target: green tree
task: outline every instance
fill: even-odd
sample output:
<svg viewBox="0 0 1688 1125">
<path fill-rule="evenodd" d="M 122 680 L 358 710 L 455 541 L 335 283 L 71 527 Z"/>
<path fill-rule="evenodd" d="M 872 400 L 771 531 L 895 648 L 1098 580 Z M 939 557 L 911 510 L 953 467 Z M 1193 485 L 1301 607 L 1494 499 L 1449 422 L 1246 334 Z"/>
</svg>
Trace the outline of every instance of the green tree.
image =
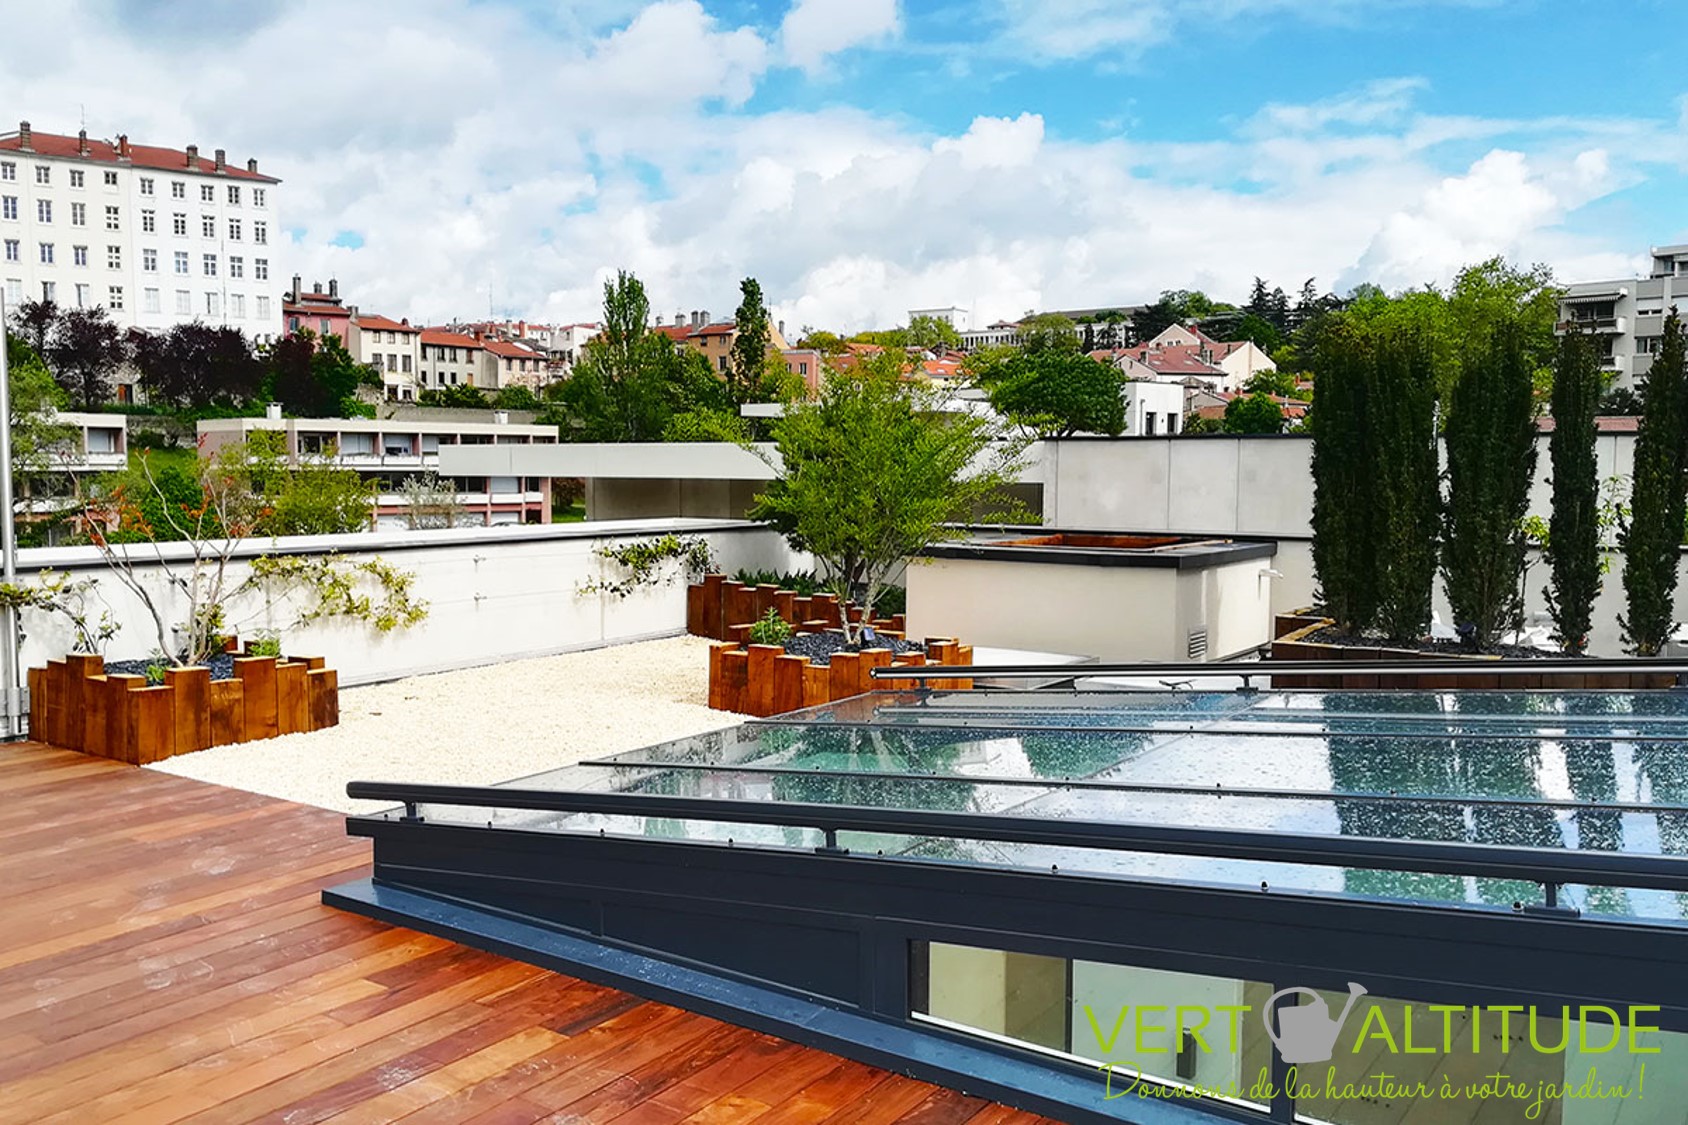
<svg viewBox="0 0 1688 1125">
<path fill-rule="evenodd" d="M 381 376 L 373 367 L 357 362 L 348 352 L 338 335 L 332 334 L 320 338 L 305 328 L 275 342 L 263 358 L 267 368 L 260 391 L 267 400 L 280 403 L 287 414 L 296 417 L 358 417 L 366 414 L 358 398 L 360 387 L 381 387 Z"/>
<path fill-rule="evenodd" d="M 843 354 L 847 349 L 843 338 L 830 331 L 805 328 L 802 336 L 796 346 L 800 348 L 817 350 L 828 356 Z"/>
<path fill-rule="evenodd" d="M 1057 352 L 1076 353 L 1080 352 L 1080 338 L 1073 320 L 1059 314 L 1041 314 L 1021 321 L 1018 346 L 1021 353 Z"/>
<path fill-rule="evenodd" d="M 1446 431 L 1448 489 L 1442 561 L 1445 587 L 1455 627 L 1469 633 L 1471 641 L 1483 649 L 1494 645 L 1502 632 L 1522 625 L 1521 579 L 1528 555 L 1524 524 L 1536 458 L 1532 373 L 1524 328 L 1517 319 L 1503 317 L 1493 322 L 1486 346 L 1469 354 L 1449 404 Z"/>
<path fill-rule="evenodd" d="M 679 366 L 673 343 L 663 334 L 647 332 L 650 308 L 643 284 L 632 274 L 622 271 L 604 285 L 603 330 L 587 343 L 569 378 L 557 387 L 556 396 L 564 435 L 588 441 L 654 441 L 660 437 L 671 413 L 667 379 Z"/>
<path fill-rule="evenodd" d="M 55 302 L 48 300 L 32 300 L 23 302 L 14 309 L 12 315 L 12 329 L 33 351 L 37 356 L 46 356 L 63 311 Z"/>
<path fill-rule="evenodd" d="M 745 278 L 741 283 L 741 301 L 735 317 L 736 334 L 732 345 L 729 386 L 735 403 L 749 402 L 761 388 L 771 344 L 771 324 L 760 285 L 755 278 Z"/>
<path fill-rule="evenodd" d="M 34 349 L 20 337 L 6 333 L 8 379 L 13 460 L 12 466 L 14 495 L 21 499 L 45 494 L 54 487 L 65 484 L 65 474 L 52 471 L 62 455 L 73 451 L 76 429 L 53 420 L 56 411 L 68 405 L 68 397 Z M 20 520 L 16 524 L 22 545 L 34 545 L 30 526 Z"/>
<path fill-rule="evenodd" d="M 59 317 L 44 355 L 55 377 L 77 407 L 87 410 L 94 409 L 111 399 L 115 374 L 129 358 L 130 350 L 122 330 L 113 322 L 104 306 L 65 310 Z"/>
<path fill-rule="evenodd" d="M 1222 423 L 1223 432 L 1242 434 L 1274 434 L 1283 432 L 1285 418 L 1282 409 L 1269 394 L 1257 391 L 1250 394 L 1233 398 L 1226 406 Z"/>
<path fill-rule="evenodd" d="M 256 431 L 248 437 L 243 454 L 223 458 L 225 469 L 244 476 L 244 483 L 258 501 L 252 523 L 254 534 L 277 536 L 344 534 L 369 528 L 375 496 L 374 482 L 365 482 L 356 471 L 336 466 L 333 450 L 288 460 L 284 435 L 279 431 Z"/>
<path fill-rule="evenodd" d="M 1135 343 L 1144 343 L 1154 338 L 1171 326 L 1183 323 L 1183 314 L 1180 307 L 1164 293 L 1158 301 L 1137 311 L 1132 318 L 1132 336 Z"/>
<path fill-rule="evenodd" d="M 982 507 L 992 505 L 1017 475 L 1019 446 L 992 442 L 998 436 L 992 424 L 976 416 L 939 414 L 944 391 L 902 378 L 901 357 L 893 354 L 867 360 L 848 373 L 830 373 L 817 400 L 793 404 L 772 427 L 778 458 L 768 458 L 778 474 L 757 500 L 752 517 L 770 521 L 796 548 L 812 553 L 833 590 L 861 606 L 867 618 L 894 569 L 932 543 L 962 534 L 954 523 L 975 518 Z M 852 641 L 859 639 L 856 627 L 846 627 Z"/>
<path fill-rule="evenodd" d="M 1250 376 L 1241 389 L 1247 393 L 1263 393 L 1304 400 L 1310 399 L 1310 394 L 1300 388 L 1297 376 L 1293 373 L 1275 370 L 1261 370 Z"/>
<path fill-rule="evenodd" d="M 192 410 L 204 410 L 214 407 L 231 409 L 249 405 L 262 386 L 265 368 L 245 336 L 237 328 L 210 326 L 196 321 L 175 325 L 161 333 L 138 335 L 133 356 L 141 384 L 152 402 Z"/>
<path fill-rule="evenodd" d="M 1376 617 L 1378 591 L 1376 542 L 1374 537 L 1373 454 L 1368 407 L 1371 384 L 1371 347 L 1364 333 L 1344 323 L 1323 336 L 1314 359 L 1318 396 L 1309 421 L 1312 436 L 1311 467 L 1314 489 L 1311 517 L 1313 565 L 1321 604 L 1340 630 L 1353 635 L 1370 626 Z"/>
<path fill-rule="evenodd" d="M 1621 522 L 1619 540 L 1625 557 L 1624 584 L 1627 611 L 1619 618 L 1624 639 L 1633 654 L 1646 657 L 1658 655 L 1675 628 L 1674 600 L 1685 515 L 1685 485 L 1688 475 L 1688 362 L 1685 358 L 1683 328 L 1674 307 L 1666 318 L 1661 344 L 1641 387 L 1642 410 L 1634 452 L 1633 484 L 1628 518 Z"/>
<path fill-rule="evenodd" d="M 469 409 L 488 409 L 492 404 L 485 391 L 469 384 L 452 384 L 436 388 L 425 388 L 418 392 L 416 404 L 426 407 Z"/>
<path fill-rule="evenodd" d="M 531 389 L 522 384 L 513 384 L 500 388 L 493 397 L 492 404 L 497 409 L 531 411 L 539 409 L 539 400 Z"/>
<path fill-rule="evenodd" d="M 958 350 L 962 344 L 960 334 L 949 322 L 928 316 L 919 316 L 912 318 L 907 330 L 908 344 L 931 351 Z"/>
<path fill-rule="evenodd" d="M 1283 336 L 1272 323 L 1257 315 L 1250 313 L 1242 317 L 1233 330 L 1224 334 L 1226 341 L 1250 341 L 1269 354 L 1283 344 Z"/>
<path fill-rule="evenodd" d="M 1371 523 L 1376 569 L 1377 627 L 1390 639 L 1404 643 L 1416 643 L 1427 631 L 1431 618 L 1441 512 L 1435 414 L 1435 384 L 1432 346 L 1423 332 L 1406 329 L 1373 342 L 1369 389 L 1365 400 L 1367 437 L 1374 467 L 1367 501 L 1373 508 Z"/>
<path fill-rule="evenodd" d="M 988 391 L 992 407 L 1016 425 L 1045 437 L 1066 437 L 1078 433 L 1119 435 L 1125 424 L 1124 399 L 1125 378 L 1118 368 L 1075 351 L 1051 350 L 1018 352 L 988 371 L 981 383 Z"/>
<path fill-rule="evenodd" d="M 1601 589 L 1599 482 L 1596 454 L 1596 416 L 1603 384 L 1592 344 L 1586 334 L 1571 332 L 1560 340 L 1550 405 L 1554 426 L 1549 445 L 1552 479 L 1551 521 L 1545 551 L 1551 577 L 1545 593 L 1556 639 L 1566 653 L 1580 655 L 1586 651 L 1594 603 Z"/>
</svg>

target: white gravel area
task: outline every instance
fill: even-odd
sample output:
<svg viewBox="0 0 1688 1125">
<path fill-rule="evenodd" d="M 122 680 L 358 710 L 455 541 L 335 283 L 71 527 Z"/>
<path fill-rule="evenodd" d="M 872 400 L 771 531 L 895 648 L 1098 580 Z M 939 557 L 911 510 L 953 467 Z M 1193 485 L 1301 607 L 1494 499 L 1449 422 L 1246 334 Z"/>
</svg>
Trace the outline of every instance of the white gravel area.
<svg viewBox="0 0 1688 1125">
<path fill-rule="evenodd" d="M 344 812 L 369 812 L 383 806 L 345 797 L 346 782 L 356 780 L 482 785 L 503 782 L 596 757 L 736 725 L 744 717 L 707 708 L 707 639 L 683 636 L 341 689 L 339 725 L 330 729 L 220 747 L 172 758 L 149 769 Z"/>
</svg>

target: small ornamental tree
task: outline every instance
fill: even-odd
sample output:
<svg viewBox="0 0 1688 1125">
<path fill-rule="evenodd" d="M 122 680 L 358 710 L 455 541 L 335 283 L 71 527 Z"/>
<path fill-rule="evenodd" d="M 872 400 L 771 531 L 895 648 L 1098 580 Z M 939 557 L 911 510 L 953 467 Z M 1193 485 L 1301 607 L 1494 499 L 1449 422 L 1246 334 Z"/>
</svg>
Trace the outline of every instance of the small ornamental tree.
<svg viewBox="0 0 1688 1125">
<path fill-rule="evenodd" d="M 971 414 L 937 414 L 945 393 L 924 383 L 902 379 L 903 357 L 897 352 L 864 361 L 849 373 L 830 373 L 817 400 L 791 404 L 772 428 L 777 454 L 765 457 L 778 474 L 757 500 L 751 516 L 772 523 L 796 549 L 813 553 L 830 589 L 860 606 L 864 620 L 870 618 L 882 590 L 898 567 L 932 543 L 965 534 L 953 524 L 979 517 L 981 509 L 1000 504 L 1003 490 L 1016 479 L 1020 444 L 1002 441 L 994 424 Z M 847 641 L 859 644 L 859 627 L 845 623 Z"/>
<path fill-rule="evenodd" d="M 1371 626 L 1377 607 L 1377 552 L 1371 528 L 1376 514 L 1372 486 L 1374 475 L 1366 405 L 1370 389 L 1370 346 L 1362 334 L 1347 326 L 1338 326 L 1322 337 L 1314 359 L 1318 394 L 1308 422 L 1312 440 L 1311 465 L 1314 490 L 1311 518 L 1313 562 L 1320 603 L 1341 631 L 1352 634 Z"/>
<path fill-rule="evenodd" d="M 1079 433 L 1119 435 L 1125 424 L 1124 398 L 1125 380 L 1119 369 L 1074 350 L 1047 349 L 1033 352 L 1017 352 L 986 371 L 980 381 L 987 390 L 992 407 L 1018 426 L 1043 437 L 1064 437 Z"/>
<path fill-rule="evenodd" d="M 1441 512 L 1435 414 L 1435 369 L 1431 344 L 1423 332 L 1405 331 L 1382 335 L 1374 344 L 1366 405 L 1373 470 L 1371 502 L 1376 566 L 1377 627 L 1391 640 L 1411 644 L 1423 638 L 1431 619 Z"/>
<path fill-rule="evenodd" d="M 1234 398 L 1226 405 L 1222 422 L 1223 432 L 1241 434 L 1277 434 L 1283 432 L 1285 420 L 1282 408 L 1268 393 L 1257 391 Z"/>
<path fill-rule="evenodd" d="M 1581 655 L 1586 651 L 1595 600 L 1601 589 L 1599 482 L 1596 454 L 1596 416 L 1600 402 L 1602 381 L 1592 344 L 1587 335 L 1572 331 L 1559 340 L 1551 401 L 1554 424 L 1549 446 L 1552 490 L 1549 532 L 1544 552 L 1549 566 L 1549 584 L 1545 592 L 1556 641 L 1568 654 Z"/>
<path fill-rule="evenodd" d="M 1446 429 L 1448 486 L 1443 551 L 1444 583 L 1454 623 L 1477 647 L 1494 646 L 1503 631 L 1522 626 L 1521 580 L 1529 547 L 1524 526 L 1536 458 L 1532 363 L 1520 323 L 1505 317 L 1494 324 L 1485 346 L 1469 353 L 1450 400 Z"/>
<path fill-rule="evenodd" d="M 1684 538 L 1685 475 L 1688 471 L 1688 364 L 1685 360 L 1683 328 L 1674 306 L 1665 322 L 1661 346 L 1643 382 L 1641 416 L 1634 451 L 1634 474 L 1629 516 L 1621 525 L 1620 539 L 1625 561 L 1623 580 L 1627 609 L 1620 619 L 1623 637 L 1634 656 L 1657 656 L 1675 628 L 1674 599 L 1680 550 Z"/>
<path fill-rule="evenodd" d="M 123 332 L 101 305 L 90 308 L 61 311 L 44 355 L 55 377 L 68 393 L 74 405 L 81 409 L 93 409 L 105 403 L 112 396 L 114 376 L 131 354 Z"/>
<path fill-rule="evenodd" d="M 760 389 L 767 364 L 771 338 L 770 319 L 759 283 L 753 278 L 745 278 L 741 283 L 742 298 L 735 317 L 736 334 L 734 338 L 729 371 L 729 384 L 734 402 L 742 403 L 751 401 Z"/>
</svg>

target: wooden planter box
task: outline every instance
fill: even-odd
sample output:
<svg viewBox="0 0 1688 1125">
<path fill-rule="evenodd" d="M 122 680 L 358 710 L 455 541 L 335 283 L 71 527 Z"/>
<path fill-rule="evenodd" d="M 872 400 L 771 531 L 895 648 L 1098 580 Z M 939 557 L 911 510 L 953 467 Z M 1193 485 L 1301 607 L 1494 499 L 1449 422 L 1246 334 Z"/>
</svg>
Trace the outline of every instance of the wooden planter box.
<svg viewBox="0 0 1688 1125">
<path fill-rule="evenodd" d="M 707 574 L 701 582 L 687 587 L 687 633 L 722 641 L 747 642 L 747 629 L 771 609 L 798 631 L 817 632 L 841 627 L 845 613 L 852 622 L 860 622 L 861 611 L 848 603 L 841 605 L 834 594 L 803 595 L 771 585 L 747 586 L 717 574 Z M 900 614 L 887 618 L 877 618 L 870 622 L 877 629 L 901 635 L 905 630 L 905 617 Z"/>
<path fill-rule="evenodd" d="M 338 725 L 338 672 L 324 667 L 322 658 L 245 657 L 234 660 L 235 679 L 212 681 L 208 668 L 169 669 L 163 685 L 148 687 L 144 676 L 106 674 L 101 656 L 77 654 L 28 670 L 31 737 L 37 741 L 138 766 L 206 748 Z"/>
<path fill-rule="evenodd" d="M 909 679 L 874 680 L 871 669 L 886 667 L 919 667 L 933 664 L 962 667 L 972 665 L 972 647 L 947 639 L 928 640 L 926 651 L 895 654 L 889 649 L 870 649 L 852 653 L 834 653 L 827 665 L 815 665 L 807 656 L 787 655 L 781 646 L 745 644 L 730 641 L 711 646 L 709 658 L 709 707 L 763 718 L 837 701 L 875 690 L 911 689 L 920 686 L 943 690 L 967 690 L 973 682 L 965 678 L 916 681 Z"/>
<path fill-rule="evenodd" d="M 1593 674 L 1555 671 L 1532 675 L 1451 675 L 1444 672 L 1387 675 L 1367 674 L 1358 668 L 1354 673 L 1311 674 L 1301 675 L 1272 672 L 1272 686 L 1295 689 L 1360 690 L 1389 689 L 1424 690 L 1468 689 L 1629 690 L 1668 688 L 1675 686 L 1674 675 L 1652 672 Z M 1454 659 L 1490 663 L 1499 657 L 1478 654 L 1468 655 L 1427 652 L 1421 650 L 1309 641 L 1305 639 L 1335 622 L 1327 618 L 1312 618 L 1310 622 L 1278 634 L 1271 647 L 1271 661 L 1303 661 L 1402 662 Z M 1302 615 L 1278 615 L 1279 626 Z"/>
</svg>

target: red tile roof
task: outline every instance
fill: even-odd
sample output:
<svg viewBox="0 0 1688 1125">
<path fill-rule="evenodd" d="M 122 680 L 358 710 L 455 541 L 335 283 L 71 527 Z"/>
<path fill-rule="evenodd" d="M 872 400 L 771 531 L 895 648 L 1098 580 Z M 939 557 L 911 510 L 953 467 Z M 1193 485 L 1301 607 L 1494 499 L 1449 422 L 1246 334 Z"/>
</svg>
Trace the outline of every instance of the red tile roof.
<svg viewBox="0 0 1688 1125">
<path fill-rule="evenodd" d="M 1623 415 L 1597 416 L 1595 421 L 1597 433 L 1637 433 L 1639 428 L 1639 417 Z M 1555 420 L 1549 416 L 1537 419 L 1538 432 L 1551 433 L 1556 427 Z"/>
<path fill-rule="evenodd" d="M 170 172 L 210 174 L 240 180 L 271 184 L 281 182 L 276 178 L 248 171 L 244 164 L 226 163 L 221 172 L 216 171 L 214 158 L 202 153 L 190 167 L 186 151 L 145 145 L 129 145 L 127 161 L 120 157 L 118 147 L 109 141 L 89 139 L 87 154 L 80 152 L 80 137 L 47 133 L 31 130 L 31 153 L 40 156 L 85 160 L 104 164 L 128 164 L 134 167 Z M 0 151 L 23 152 L 20 134 L 13 132 L 0 137 Z"/>
<path fill-rule="evenodd" d="M 532 350 L 506 341 L 495 339 L 484 340 L 482 345 L 489 353 L 503 357 L 543 360 L 543 355 Z"/>
<path fill-rule="evenodd" d="M 430 345 L 478 349 L 482 347 L 481 342 L 473 337 L 441 329 L 426 328 L 421 331 L 421 344 Z"/>
<path fill-rule="evenodd" d="M 697 329 L 694 334 L 698 336 L 730 335 L 736 331 L 736 322 L 720 322 L 703 326 Z"/>
<path fill-rule="evenodd" d="M 363 329 L 409 333 L 421 333 L 421 328 L 404 323 L 394 321 L 389 318 L 377 315 L 368 315 L 360 314 L 358 318 L 359 327 Z"/>
</svg>

